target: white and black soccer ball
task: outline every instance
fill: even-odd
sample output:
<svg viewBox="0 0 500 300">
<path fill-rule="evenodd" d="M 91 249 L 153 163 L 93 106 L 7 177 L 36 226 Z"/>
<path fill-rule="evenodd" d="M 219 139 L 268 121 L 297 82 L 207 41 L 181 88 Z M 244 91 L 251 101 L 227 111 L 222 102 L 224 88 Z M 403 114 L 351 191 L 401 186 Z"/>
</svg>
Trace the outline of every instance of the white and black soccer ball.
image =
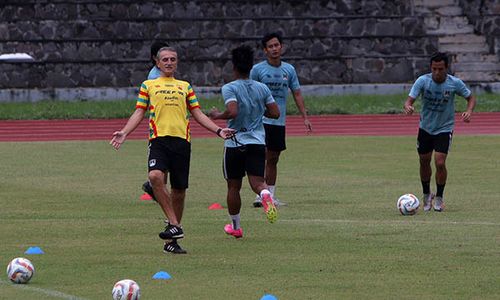
<svg viewBox="0 0 500 300">
<path fill-rule="evenodd" d="M 416 196 L 412 194 L 403 194 L 397 201 L 397 207 L 401 214 L 406 216 L 409 215 L 415 215 L 417 212 L 420 205 L 420 202 Z"/>
<path fill-rule="evenodd" d="M 35 270 L 33 265 L 30 260 L 25 258 L 19 257 L 14 259 L 7 265 L 7 275 L 10 281 L 19 284 L 23 284 L 28 283 L 34 274 Z"/>
<path fill-rule="evenodd" d="M 140 288 L 138 284 L 133 280 L 128 279 L 124 279 L 117 282 L 114 286 L 112 292 L 112 296 L 114 300 L 139 300 L 140 298 Z"/>
</svg>

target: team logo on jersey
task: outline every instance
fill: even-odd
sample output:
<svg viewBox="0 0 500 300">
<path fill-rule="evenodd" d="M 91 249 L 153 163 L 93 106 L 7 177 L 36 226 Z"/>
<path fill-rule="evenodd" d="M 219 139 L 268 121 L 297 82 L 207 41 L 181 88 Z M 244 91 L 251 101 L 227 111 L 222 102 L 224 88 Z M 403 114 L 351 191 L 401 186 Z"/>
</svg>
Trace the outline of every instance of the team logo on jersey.
<svg viewBox="0 0 500 300">
<path fill-rule="evenodd" d="M 149 167 L 152 167 L 156 165 L 156 159 L 153 159 L 149 160 Z"/>
<path fill-rule="evenodd" d="M 288 81 L 288 77 L 287 74 L 284 73 L 283 75 L 283 79 L 284 81 Z"/>
</svg>

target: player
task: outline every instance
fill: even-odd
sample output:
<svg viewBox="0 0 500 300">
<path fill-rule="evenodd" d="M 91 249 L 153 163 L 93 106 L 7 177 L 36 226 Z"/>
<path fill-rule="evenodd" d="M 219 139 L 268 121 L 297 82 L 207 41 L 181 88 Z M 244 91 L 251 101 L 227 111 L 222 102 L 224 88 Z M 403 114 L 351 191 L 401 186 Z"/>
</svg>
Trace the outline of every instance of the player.
<svg viewBox="0 0 500 300">
<path fill-rule="evenodd" d="M 159 50 L 164 47 L 169 47 L 169 46 L 166 42 L 160 41 L 154 41 L 151 46 L 150 50 L 151 56 L 152 67 L 148 75 L 148 79 L 156 79 L 160 77 L 161 73 L 160 69 L 157 67 L 156 62 L 156 57 Z M 153 189 L 149 180 L 145 182 L 144 182 L 142 186 L 143 191 L 147 194 L 154 200 L 156 201 L 156 198 L 154 194 Z"/>
<path fill-rule="evenodd" d="M 243 231 L 240 225 L 240 217 L 241 201 L 240 192 L 243 178 L 247 173 L 250 186 L 254 192 L 262 198 L 263 207 L 269 221 L 274 222 L 277 217 L 277 211 L 272 199 L 272 195 L 269 190 L 264 179 L 265 165 L 265 134 L 262 119 L 264 115 L 269 118 L 276 119 L 280 116 L 280 111 L 272 96 L 271 92 L 267 86 L 254 80 L 249 79 L 249 73 L 253 64 L 253 50 L 248 46 L 240 46 L 232 51 L 233 72 L 236 79 L 222 87 L 222 94 L 226 107 L 225 112 L 220 112 L 214 107 L 208 115 L 213 119 L 228 119 L 228 127 L 235 130 L 235 136 L 230 140 L 225 141 L 223 164 L 224 176 L 227 182 L 227 200 L 228 210 L 232 223 L 225 226 L 223 231 L 237 238 L 243 237 Z"/>
<path fill-rule="evenodd" d="M 136 105 L 136 109 L 125 126 L 119 131 L 114 132 L 110 143 L 117 151 L 131 132 L 136 129 L 144 117 L 146 110 L 149 109 L 149 139 L 148 176 L 158 203 L 169 222 L 164 231 L 158 235 L 165 240 L 164 253 L 183 254 L 187 252 L 178 244 L 177 239 L 183 238 L 184 234 L 181 224 L 188 181 L 191 150 L 188 111 L 200 125 L 213 132 L 222 138 L 228 138 L 232 136 L 233 130 L 227 128 L 221 129 L 201 111 L 197 98 L 191 86 L 188 82 L 175 79 L 174 74 L 177 68 L 177 53 L 175 49 L 170 47 L 163 47 L 157 53 L 157 66 L 161 72 L 161 76 L 153 80 L 147 80 L 142 83 Z M 170 173 L 171 192 L 167 190 L 165 183 Z"/>
<path fill-rule="evenodd" d="M 277 207 L 287 205 L 275 198 L 277 174 L 277 166 L 281 152 L 286 149 L 285 136 L 286 112 L 286 107 L 287 97 L 290 89 L 298 109 L 304 120 L 304 123 L 307 133 L 312 132 L 312 126 L 308 118 L 297 75 L 295 69 L 292 65 L 281 60 L 283 45 L 282 36 L 278 33 L 270 33 L 263 37 L 261 43 L 267 59 L 255 65 L 250 72 L 250 78 L 263 83 L 267 85 L 271 91 L 274 98 L 278 105 L 280 112 L 280 118 L 274 119 L 264 117 L 264 125 L 266 136 L 266 159 L 265 178 Z M 254 203 L 254 207 L 262 207 L 261 199 L 258 195 Z"/>
<path fill-rule="evenodd" d="M 443 194 L 447 178 L 446 159 L 451 145 L 454 126 L 454 98 L 456 93 L 468 101 L 466 111 L 461 114 L 462 120 L 466 123 L 470 122 L 472 113 L 476 103 L 475 98 L 462 80 L 447 73 L 448 69 L 448 58 L 446 54 L 438 52 L 432 55 L 430 61 L 431 73 L 420 76 L 415 82 L 404 105 L 404 112 L 410 116 L 414 111 L 413 103 L 420 94 L 422 105 L 417 142 L 417 148 L 420 164 L 420 175 L 423 191 L 424 211 L 430 211 L 432 207 L 437 212 L 443 211 L 445 207 Z M 430 184 L 432 173 L 431 161 L 433 151 L 436 170 L 435 176 L 436 186 L 436 194 L 431 193 Z"/>
</svg>

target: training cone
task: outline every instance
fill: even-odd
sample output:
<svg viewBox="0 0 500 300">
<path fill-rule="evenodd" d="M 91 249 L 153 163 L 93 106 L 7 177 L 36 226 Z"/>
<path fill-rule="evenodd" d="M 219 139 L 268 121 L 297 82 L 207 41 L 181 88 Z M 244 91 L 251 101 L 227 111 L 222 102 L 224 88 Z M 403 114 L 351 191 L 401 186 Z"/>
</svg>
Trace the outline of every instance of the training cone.
<svg viewBox="0 0 500 300">
<path fill-rule="evenodd" d="M 158 279 L 165 280 L 172 278 L 171 277 L 167 272 L 163 271 L 160 271 L 155 274 L 154 274 L 152 278 L 154 279 Z"/>
<path fill-rule="evenodd" d="M 44 254 L 44 251 L 39 247 L 29 247 L 25 252 L 25 254 L 31 255 L 36 254 Z"/>
<path fill-rule="evenodd" d="M 267 294 L 263 296 L 260 300 L 277 300 L 279 299 L 275 296 L 271 294 Z"/>
<path fill-rule="evenodd" d="M 222 205 L 219 203 L 215 203 L 211 204 L 208 208 L 210 210 L 218 210 L 223 209 Z"/>
<path fill-rule="evenodd" d="M 140 196 L 140 200 L 145 201 L 153 200 L 152 199 L 152 197 L 147 193 L 145 193 Z"/>
</svg>

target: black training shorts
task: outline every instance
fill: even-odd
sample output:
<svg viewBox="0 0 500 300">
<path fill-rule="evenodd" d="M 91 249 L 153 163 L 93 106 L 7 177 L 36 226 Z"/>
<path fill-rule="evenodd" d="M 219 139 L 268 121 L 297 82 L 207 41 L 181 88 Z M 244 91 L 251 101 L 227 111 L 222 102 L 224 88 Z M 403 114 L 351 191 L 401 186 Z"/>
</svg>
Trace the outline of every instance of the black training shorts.
<svg viewBox="0 0 500 300">
<path fill-rule="evenodd" d="M 245 173 L 255 176 L 264 177 L 265 165 L 265 145 L 250 144 L 239 147 L 224 147 L 223 169 L 224 179 L 242 179 L 245 175 Z"/>
<path fill-rule="evenodd" d="M 436 135 L 432 135 L 420 128 L 419 128 L 417 140 L 417 150 L 419 154 L 426 154 L 434 151 L 447 154 L 449 152 L 452 142 L 452 138 L 453 132 L 446 132 L 440 133 Z"/>
<path fill-rule="evenodd" d="M 191 145 L 186 139 L 175 137 L 166 136 L 164 137 L 157 137 L 149 142 L 148 171 L 155 170 L 159 170 L 170 173 L 170 183 L 172 188 L 179 189 L 188 189 L 188 182 L 190 163 Z"/>
<path fill-rule="evenodd" d="M 264 123 L 266 148 L 269 150 L 274 151 L 280 152 L 286 149 L 285 134 L 286 136 L 285 130 L 285 126 L 272 125 Z"/>
</svg>

